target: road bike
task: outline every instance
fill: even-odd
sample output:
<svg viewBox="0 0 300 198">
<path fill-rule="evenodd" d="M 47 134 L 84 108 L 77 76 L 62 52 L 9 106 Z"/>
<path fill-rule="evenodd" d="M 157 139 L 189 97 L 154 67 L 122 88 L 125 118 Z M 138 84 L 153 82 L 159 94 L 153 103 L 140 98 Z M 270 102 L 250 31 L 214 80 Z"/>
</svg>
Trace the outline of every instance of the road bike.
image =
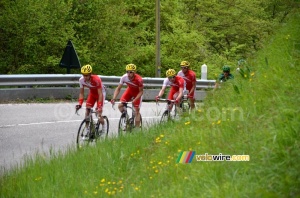
<svg viewBox="0 0 300 198">
<path fill-rule="evenodd" d="M 179 106 L 181 108 L 182 112 L 189 112 L 189 111 L 191 108 L 190 104 L 188 100 L 189 96 L 188 98 L 188 95 L 184 95 L 183 97 L 182 95 L 182 99 Z"/>
<path fill-rule="evenodd" d="M 118 134 L 120 135 L 125 132 L 132 132 L 132 130 L 136 127 L 135 124 L 135 114 L 136 114 L 134 109 L 132 105 L 132 102 L 115 102 L 115 104 L 123 104 L 124 110 L 121 115 L 119 120 L 118 129 Z M 141 130 L 142 126 L 142 117 L 140 113 L 140 125 L 139 127 Z M 129 115 L 128 110 L 131 111 L 131 115 L 129 118 Z M 114 109 L 114 106 L 113 107 Z"/>
<path fill-rule="evenodd" d="M 177 105 L 175 105 L 176 100 L 172 100 L 160 98 L 157 100 L 161 101 L 165 101 L 166 102 L 166 106 L 165 110 L 162 115 L 160 121 L 160 123 L 166 122 L 167 121 L 174 120 L 178 114 L 178 110 Z M 184 95 L 179 105 L 180 112 L 188 112 L 190 109 L 190 105 L 188 102 L 187 97 L 188 99 L 187 95 Z"/>
<path fill-rule="evenodd" d="M 105 138 L 108 136 L 109 128 L 109 121 L 106 115 L 102 116 L 104 120 L 105 124 L 105 129 L 102 124 L 99 122 L 98 118 L 98 114 L 96 110 L 92 108 L 90 108 L 90 112 L 86 119 L 83 120 L 80 125 L 78 131 L 76 141 L 78 147 L 80 147 L 83 145 L 90 144 L 91 142 L 95 142 L 101 138 Z M 79 115 L 77 110 L 76 110 L 75 114 Z M 87 108 L 82 108 L 85 109 Z"/>
</svg>

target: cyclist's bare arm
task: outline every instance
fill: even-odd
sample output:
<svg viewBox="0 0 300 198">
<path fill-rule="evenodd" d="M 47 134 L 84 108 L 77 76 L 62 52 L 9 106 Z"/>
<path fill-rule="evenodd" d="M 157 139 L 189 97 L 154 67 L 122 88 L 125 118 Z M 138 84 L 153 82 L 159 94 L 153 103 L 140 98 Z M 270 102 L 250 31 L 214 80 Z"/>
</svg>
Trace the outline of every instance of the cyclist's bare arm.
<svg viewBox="0 0 300 198">
<path fill-rule="evenodd" d="M 191 93 L 195 90 L 196 86 L 196 82 L 194 80 L 192 83 L 192 87 L 190 91 L 188 92 Z"/>
<path fill-rule="evenodd" d="M 134 103 L 135 101 L 140 99 L 140 98 L 143 94 L 143 87 L 140 87 L 139 90 L 139 92 L 135 98 L 134 98 L 132 102 Z"/>
<path fill-rule="evenodd" d="M 82 87 L 81 89 L 80 87 L 79 100 L 82 99 L 83 101 L 84 97 L 84 87 Z"/>
<path fill-rule="evenodd" d="M 164 94 L 166 87 L 167 86 L 163 86 L 158 95 L 160 97 Z"/>
<path fill-rule="evenodd" d="M 178 101 L 180 101 L 183 95 L 183 88 L 179 88 L 179 93 L 176 99 Z"/>
<path fill-rule="evenodd" d="M 103 103 L 103 96 L 102 87 L 97 89 L 98 95 L 98 101 L 97 102 L 101 104 Z M 98 116 L 100 117 L 102 113 L 102 108 L 101 108 L 98 113 L 99 113 Z"/>
<path fill-rule="evenodd" d="M 116 99 L 119 94 L 122 87 L 122 84 L 119 84 L 117 88 L 115 89 L 112 100 L 116 100 Z"/>
</svg>

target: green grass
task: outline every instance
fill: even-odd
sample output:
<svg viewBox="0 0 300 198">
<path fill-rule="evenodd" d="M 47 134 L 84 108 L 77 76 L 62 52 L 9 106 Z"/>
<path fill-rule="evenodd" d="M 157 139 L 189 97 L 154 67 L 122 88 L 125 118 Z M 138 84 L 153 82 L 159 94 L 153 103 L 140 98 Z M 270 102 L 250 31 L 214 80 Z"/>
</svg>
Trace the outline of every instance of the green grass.
<svg viewBox="0 0 300 198">
<path fill-rule="evenodd" d="M 195 113 L 189 116 L 185 115 L 180 121 L 161 126 L 155 126 L 148 131 L 128 135 L 102 142 L 95 147 L 87 147 L 78 151 L 74 148 L 70 148 L 64 153 L 50 153 L 50 157 L 39 155 L 27 160 L 25 166 L 19 169 L 15 169 L 5 174 L 0 180 L 0 197 L 103 197 L 107 196 L 120 197 L 300 197 L 300 144 L 299 140 L 300 122 L 299 68 L 300 48 L 300 16 L 297 12 L 290 19 L 265 46 L 249 64 L 250 71 L 243 76 L 235 73 L 235 80 L 229 81 L 222 85 L 221 89 L 210 92 L 203 105 L 199 107 Z M 217 155 L 221 153 L 225 155 L 250 155 L 250 161 L 236 162 L 225 161 L 221 162 L 197 161 L 195 157 L 190 164 L 176 163 L 180 151 L 196 151 L 196 155 Z"/>
</svg>

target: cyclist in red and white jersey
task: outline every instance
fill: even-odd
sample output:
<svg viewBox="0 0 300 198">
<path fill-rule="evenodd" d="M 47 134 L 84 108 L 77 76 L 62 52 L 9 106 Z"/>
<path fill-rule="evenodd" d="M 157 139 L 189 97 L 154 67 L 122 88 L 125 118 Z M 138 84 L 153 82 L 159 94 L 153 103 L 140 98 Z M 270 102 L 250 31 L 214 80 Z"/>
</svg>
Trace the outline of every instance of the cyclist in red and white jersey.
<svg viewBox="0 0 300 198">
<path fill-rule="evenodd" d="M 196 76 L 195 72 L 190 69 L 190 63 L 187 61 L 182 61 L 180 64 L 181 68 L 181 72 L 180 70 L 177 75 L 182 77 L 185 80 L 186 84 L 186 89 L 188 92 L 188 97 L 190 101 L 191 109 L 194 109 L 195 107 L 195 98 L 196 80 Z"/>
<path fill-rule="evenodd" d="M 78 100 L 79 104 L 77 105 L 76 106 L 76 110 L 80 109 L 82 106 L 84 99 L 84 89 L 85 87 L 89 88 L 89 93 L 87 97 L 86 104 L 86 115 L 85 113 L 86 119 L 90 113 L 90 109 L 96 104 L 98 116 L 98 118 L 104 129 L 106 128 L 106 124 L 104 119 L 102 117 L 103 106 L 106 94 L 105 86 L 102 83 L 102 81 L 98 75 L 92 75 L 92 69 L 91 65 L 84 65 L 81 69 L 82 76 L 79 80 L 80 90 L 79 98 Z"/>
<path fill-rule="evenodd" d="M 143 88 L 143 80 L 141 76 L 136 73 L 136 65 L 134 64 L 130 64 L 126 65 L 126 74 L 124 74 L 121 78 L 118 86 L 114 92 L 113 99 L 112 97 L 111 103 L 114 105 L 116 99 L 119 94 L 123 84 L 127 84 L 127 88 L 121 97 L 120 100 L 122 102 L 128 102 L 132 100 L 132 103 L 136 113 L 135 120 L 135 126 L 140 126 L 140 110 L 142 102 Z M 123 104 L 121 103 L 118 107 L 121 113 L 124 111 Z"/>
<path fill-rule="evenodd" d="M 174 69 L 170 69 L 166 71 L 166 76 L 168 77 L 164 80 L 162 88 L 159 93 L 156 97 L 156 101 L 160 100 L 159 99 L 164 93 L 167 86 L 171 86 L 171 88 L 168 97 L 169 100 L 176 100 L 175 104 L 176 104 L 178 107 L 180 103 L 183 95 L 183 91 L 185 88 L 185 82 L 183 78 L 177 75 Z"/>
</svg>

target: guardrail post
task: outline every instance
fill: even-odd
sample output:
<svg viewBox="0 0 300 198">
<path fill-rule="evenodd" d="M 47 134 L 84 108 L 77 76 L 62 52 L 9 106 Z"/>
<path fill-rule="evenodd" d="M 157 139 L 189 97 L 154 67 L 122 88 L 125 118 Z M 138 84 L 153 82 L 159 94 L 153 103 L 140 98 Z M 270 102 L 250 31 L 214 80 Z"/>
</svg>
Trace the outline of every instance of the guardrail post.
<svg viewBox="0 0 300 198">
<path fill-rule="evenodd" d="M 201 67 L 201 80 L 207 80 L 207 65 L 205 64 L 204 63 Z"/>
</svg>

